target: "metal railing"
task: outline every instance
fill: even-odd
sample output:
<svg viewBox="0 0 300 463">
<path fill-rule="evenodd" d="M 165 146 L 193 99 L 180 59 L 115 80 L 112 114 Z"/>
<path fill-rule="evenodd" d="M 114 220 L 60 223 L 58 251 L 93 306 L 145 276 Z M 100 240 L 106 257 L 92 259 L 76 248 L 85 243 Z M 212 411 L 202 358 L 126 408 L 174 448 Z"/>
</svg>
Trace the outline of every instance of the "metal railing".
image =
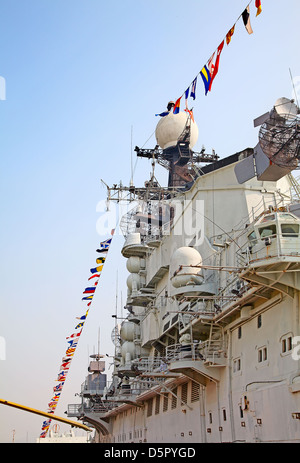
<svg viewBox="0 0 300 463">
<path fill-rule="evenodd" d="M 178 360 L 202 360 L 205 362 L 213 362 L 219 359 L 226 357 L 226 353 L 224 343 L 222 339 L 218 340 L 210 340 L 198 343 L 188 344 L 185 345 L 181 344 L 176 344 L 166 347 L 166 359 L 167 363 L 169 363 Z"/>
<path fill-rule="evenodd" d="M 157 358 L 142 357 L 132 362 L 133 367 L 135 368 L 137 372 L 148 372 L 153 371 L 160 368 L 161 363 L 161 359 Z"/>
<path fill-rule="evenodd" d="M 238 262 L 244 266 L 249 265 L 257 261 L 264 260 L 276 257 L 279 258 L 285 256 L 295 257 L 299 256 L 300 260 L 300 239 L 297 234 L 279 234 L 277 233 L 264 238 L 259 238 L 251 243 L 245 243 L 237 253 Z"/>
<path fill-rule="evenodd" d="M 110 410 L 116 406 L 115 402 L 105 402 L 101 403 L 95 403 L 90 405 L 86 404 L 69 404 L 68 406 L 67 413 L 69 417 L 80 417 L 90 413 L 105 413 Z"/>
</svg>

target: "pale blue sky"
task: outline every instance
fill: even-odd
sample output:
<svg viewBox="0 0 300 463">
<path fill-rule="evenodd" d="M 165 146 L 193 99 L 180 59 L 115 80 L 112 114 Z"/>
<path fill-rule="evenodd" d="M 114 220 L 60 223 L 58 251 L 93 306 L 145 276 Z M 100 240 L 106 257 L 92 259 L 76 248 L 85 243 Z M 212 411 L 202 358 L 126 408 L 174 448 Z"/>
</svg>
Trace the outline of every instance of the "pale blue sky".
<svg viewBox="0 0 300 463">
<path fill-rule="evenodd" d="M 0 0 L 0 75 L 6 80 L 6 101 L 0 101 L 1 272 L 1 316 L 0 335 L 6 339 L 6 361 L 0 361 L 0 398 L 46 410 L 66 345 L 65 337 L 73 331 L 77 317 L 85 313 L 81 298 L 95 260 L 99 241 L 107 237 L 97 235 L 96 224 L 100 214 L 96 210 L 98 202 L 105 199 L 107 193 L 100 182 L 101 177 L 109 186 L 120 181 L 127 185 L 130 179 L 131 127 L 133 131 L 133 145 L 143 146 L 154 131 L 158 120 L 154 115 L 164 110 L 168 101 L 179 97 L 202 68 L 247 4 L 247 0 L 210 1 L 198 0 L 117 0 L 113 2 L 98 0 Z M 205 97 L 202 82 L 198 79 L 196 100 L 192 103 L 199 128 L 199 140 L 195 150 L 214 148 L 219 156 L 224 157 L 257 143 L 257 129 L 253 129 L 253 119 L 271 108 L 278 97 L 293 97 L 289 71 L 291 67 L 300 96 L 299 24 L 300 0 L 262 0 L 263 13 L 256 19 L 254 1 L 251 5 L 251 22 L 254 33 L 250 36 L 239 19 L 231 44 L 222 51 L 219 70 L 210 94 Z M 110 336 L 113 324 L 117 267 L 119 284 L 119 305 L 126 302 L 126 265 L 120 254 L 123 238 L 115 236 L 101 279 L 56 412 L 62 415 L 69 404 L 79 401 L 74 397 L 87 373 L 88 353 L 92 354 L 97 342 L 98 326 L 101 332 L 101 351 L 113 354 Z M 16 442 L 33 442 L 40 432 L 42 418 L 2 407 L 0 411 L 0 442 L 11 441 L 14 428 Z M 149 176 L 151 164 L 145 160 L 138 160 L 133 183 L 141 186 Z M 166 182 L 167 174 L 158 167 L 157 176 L 162 183 Z M 153 136 L 145 146 L 152 148 L 157 144 Z"/>
</svg>

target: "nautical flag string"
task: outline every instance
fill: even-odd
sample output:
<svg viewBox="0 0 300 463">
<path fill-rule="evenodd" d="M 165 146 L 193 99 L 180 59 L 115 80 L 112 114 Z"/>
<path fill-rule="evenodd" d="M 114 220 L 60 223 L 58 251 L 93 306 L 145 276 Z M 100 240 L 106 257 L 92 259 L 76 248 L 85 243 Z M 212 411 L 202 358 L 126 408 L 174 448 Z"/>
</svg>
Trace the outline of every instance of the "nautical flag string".
<svg viewBox="0 0 300 463">
<path fill-rule="evenodd" d="M 235 30 L 236 25 L 240 18 L 242 18 L 246 31 L 251 35 L 253 32 L 250 21 L 250 6 L 253 0 L 251 0 L 230 29 L 218 47 L 207 62 L 202 68 L 192 82 L 181 96 L 181 97 L 177 99 L 173 109 L 173 113 L 176 114 L 180 111 L 180 101 L 184 94 L 185 100 L 186 110 L 188 110 L 188 98 L 196 99 L 196 85 L 198 76 L 200 75 L 204 84 L 205 96 L 211 90 L 213 82 L 218 72 L 219 68 L 220 56 L 224 46 L 225 40 L 227 45 L 229 45 Z M 258 16 L 262 11 L 261 0 L 255 0 L 256 16 Z M 164 117 L 168 115 L 170 111 L 166 111 L 159 114 L 156 114 L 156 116 Z M 216 58 L 214 62 L 214 56 L 216 53 Z"/>
<path fill-rule="evenodd" d="M 71 362 L 75 353 L 84 324 L 88 315 L 89 309 L 87 309 L 84 315 L 75 318 L 81 321 L 75 326 L 75 330 L 82 329 L 76 331 L 66 338 L 68 346 L 62 359 L 57 378 L 55 381 L 59 381 L 59 384 L 53 387 L 53 396 L 48 404 L 48 413 L 53 414 L 56 408 L 70 368 Z M 101 257 L 96 259 L 96 263 L 101 265 L 95 268 L 90 269 L 92 276 L 87 279 L 94 281 L 90 283 L 94 286 L 86 287 L 82 294 L 90 294 L 87 296 L 82 298 L 82 300 L 88 300 L 87 307 L 91 305 L 92 300 L 100 278 L 103 267 L 112 239 L 112 237 L 102 242 L 101 242 L 99 247 L 96 251 L 102 253 Z M 43 421 L 39 438 L 45 438 L 49 429 L 52 420 Z M 114 235 L 114 230 L 112 230 L 110 234 Z"/>
</svg>

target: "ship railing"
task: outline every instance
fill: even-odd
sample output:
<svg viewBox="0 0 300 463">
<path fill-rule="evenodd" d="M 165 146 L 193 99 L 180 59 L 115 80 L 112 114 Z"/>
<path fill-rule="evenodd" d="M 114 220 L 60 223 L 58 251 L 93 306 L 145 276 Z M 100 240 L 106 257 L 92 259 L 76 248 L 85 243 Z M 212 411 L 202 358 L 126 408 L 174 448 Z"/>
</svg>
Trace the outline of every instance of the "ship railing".
<svg viewBox="0 0 300 463">
<path fill-rule="evenodd" d="M 122 387 L 118 392 L 121 396 L 125 396 L 129 395 L 133 396 L 137 396 L 146 391 L 158 385 L 165 380 L 163 379 L 165 378 L 156 378 L 154 379 L 150 377 L 149 378 L 143 379 L 139 378 L 134 380 L 129 386 L 128 384 L 128 389 L 123 390 Z"/>
<path fill-rule="evenodd" d="M 166 359 L 168 363 L 178 360 L 201 360 L 205 362 L 215 363 L 218 360 L 226 357 L 225 347 L 223 341 L 223 340 L 218 339 L 216 340 L 208 340 L 203 342 L 187 344 L 176 344 L 166 347 Z"/>
<path fill-rule="evenodd" d="M 280 234 L 282 233 L 277 233 L 262 239 L 259 238 L 252 242 L 245 243 L 237 253 L 237 261 L 240 267 L 245 267 L 259 261 L 273 258 L 290 257 L 300 257 L 300 241 L 298 233 L 289 233 L 289 235 Z"/>
<path fill-rule="evenodd" d="M 158 358 L 154 358 L 156 359 L 146 357 L 142 357 L 132 362 L 133 368 L 138 372 L 142 371 L 143 372 L 148 372 L 153 371 L 160 368 L 161 360 Z"/>
<path fill-rule="evenodd" d="M 95 403 L 90 405 L 86 404 L 69 404 L 68 406 L 67 413 L 68 417 L 81 417 L 87 414 L 92 413 L 105 413 L 113 408 L 117 405 L 113 402 L 104 402 L 102 403 Z"/>
</svg>

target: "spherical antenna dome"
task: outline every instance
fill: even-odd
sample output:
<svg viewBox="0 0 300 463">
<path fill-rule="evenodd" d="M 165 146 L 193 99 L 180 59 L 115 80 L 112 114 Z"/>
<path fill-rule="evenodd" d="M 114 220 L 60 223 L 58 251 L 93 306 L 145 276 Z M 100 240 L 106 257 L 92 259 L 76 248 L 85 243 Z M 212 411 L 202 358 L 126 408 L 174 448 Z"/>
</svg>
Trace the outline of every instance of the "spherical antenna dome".
<svg viewBox="0 0 300 463">
<path fill-rule="evenodd" d="M 176 146 L 178 140 L 185 128 L 189 115 L 187 112 L 183 111 L 175 115 L 172 111 L 166 116 L 161 118 L 156 127 L 155 133 L 157 142 L 159 146 L 163 149 L 170 148 L 168 147 Z M 191 129 L 190 138 L 190 149 L 196 144 L 198 137 L 198 128 L 196 123 L 190 118 Z"/>
<path fill-rule="evenodd" d="M 201 284 L 203 280 L 203 276 L 200 274 L 198 266 L 202 264 L 202 258 L 199 252 L 195 248 L 189 247 L 181 247 L 176 250 L 171 257 L 169 270 L 172 283 L 173 286 L 177 288 L 193 283 L 194 284 Z"/>
</svg>

